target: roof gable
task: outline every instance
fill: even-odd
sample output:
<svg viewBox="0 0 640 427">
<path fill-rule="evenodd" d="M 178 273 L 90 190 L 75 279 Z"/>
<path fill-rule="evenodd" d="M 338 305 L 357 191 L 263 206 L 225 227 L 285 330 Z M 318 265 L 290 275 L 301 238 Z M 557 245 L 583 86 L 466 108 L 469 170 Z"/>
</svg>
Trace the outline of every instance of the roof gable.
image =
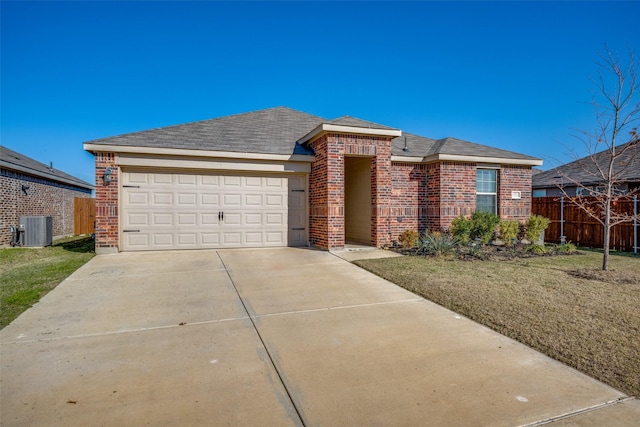
<svg viewBox="0 0 640 427">
<path fill-rule="evenodd" d="M 12 170 L 53 181 L 92 190 L 95 188 L 93 185 L 52 167 L 3 146 L 0 146 L 0 166 L 5 169 Z"/>
</svg>

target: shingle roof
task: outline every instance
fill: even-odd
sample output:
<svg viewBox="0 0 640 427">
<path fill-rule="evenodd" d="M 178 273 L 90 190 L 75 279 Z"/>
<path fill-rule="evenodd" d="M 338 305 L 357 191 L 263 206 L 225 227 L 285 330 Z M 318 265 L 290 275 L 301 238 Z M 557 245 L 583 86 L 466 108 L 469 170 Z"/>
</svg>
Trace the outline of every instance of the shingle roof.
<svg viewBox="0 0 640 427">
<path fill-rule="evenodd" d="M 12 170 L 53 181 L 77 186 L 83 188 L 93 190 L 95 187 L 91 184 L 86 182 L 66 173 L 54 168 L 51 168 L 47 165 L 3 146 L 0 146 L 0 166 L 4 169 Z"/>
<path fill-rule="evenodd" d="M 313 154 L 309 148 L 298 143 L 302 138 L 321 124 L 331 124 L 375 129 L 398 130 L 394 128 L 349 116 L 344 116 L 333 120 L 329 120 L 285 107 L 278 107 L 269 109 L 133 133 L 90 141 L 86 144 L 164 148 L 270 154 Z M 392 140 L 392 155 L 407 157 L 423 157 L 440 154 L 527 160 L 539 160 L 533 157 L 452 138 L 436 140 L 403 132 L 401 136 Z M 405 139 L 408 149 L 404 151 Z"/>
<path fill-rule="evenodd" d="M 415 135 L 409 133 L 403 132 L 402 136 L 395 138 L 392 142 L 392 155 L 396 156 L 419 157 L 426 157 L 441 154 L 445 154 L 465 156 L 529 160 L 538 160 L 537 158 L 510 151 L 495 148 L 450 137 L 436 140 Z"/>
<path fill-rule="evenodd" d="M 565 176 L 570 178 L 585 185 L 593 185 L 602 182 L 598 177 L 596 164 L 603 166 L 607 164 L 611 158 L 608 149 L 594 155 L 594 161 L 588 155 L 582 158 L 550 170 L 534 175 L 532 181 L 533 188 L 547 188 L 556 187 L 561 181 L 560 177 Z M 618 174 L 617 179 L 620 182 L 636 182 L 640 181 L 640 143 L 634 143 L 630 142 L 616 147 L 619 151 L 629 144 L 634 144 L 627 149 L 618 159 L 614 164 L 614 168 Z M 567 184 L 566 178 L 563 184 Z"/>
<path fill-rule="evenodd" d="M 269 154 L 313 154 L 309 149 L 297 146 L 296 142 L 312 129 L 327 120 L 316 116 L 284 107 L 277 107 L 258 111 L 143 131 L 90 141 L 87 144 L 165 148 L 170 148 Z"/>
</svg>

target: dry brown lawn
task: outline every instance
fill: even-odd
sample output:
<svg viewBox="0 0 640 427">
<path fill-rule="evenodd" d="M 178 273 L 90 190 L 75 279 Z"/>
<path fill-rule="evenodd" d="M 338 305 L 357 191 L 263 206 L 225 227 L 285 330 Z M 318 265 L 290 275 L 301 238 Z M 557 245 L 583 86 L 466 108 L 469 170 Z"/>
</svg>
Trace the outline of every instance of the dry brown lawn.
<svg viewBox="0 0 640 427">
<path fill-rule="evenodd" d="M 358 265 L 411 291 L 536 349 L 632 396 L 640 397 L 640 257 L 612 256 L 609 272 L 598 271 L 602 255 L 591 251 L 578 254 L 504 261 L 469 261 L 434 259 L 414 256 L 358 261 Z"/>
</svg>

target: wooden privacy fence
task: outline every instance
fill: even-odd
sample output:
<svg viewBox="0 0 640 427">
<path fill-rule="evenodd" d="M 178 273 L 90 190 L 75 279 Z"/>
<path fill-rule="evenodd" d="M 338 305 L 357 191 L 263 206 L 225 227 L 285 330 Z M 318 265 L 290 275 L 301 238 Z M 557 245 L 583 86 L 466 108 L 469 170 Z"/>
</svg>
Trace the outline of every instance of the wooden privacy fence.
<svg viewBox="0 0 640 427">
<path fill-rule="evenodd" d="M 532 202 L 532 213 L 546 217 L 550 220 L 550 224 L 545 233 L 545 242 L 560 243 L 563 232 L 567 241 L 581 246 L 598 247 L 603 247 L 604 237 L 603 227 L 598 221 L 591 217 L 579 207 L 571 203 L 570 198 L 550 197 L 533 197 Z M 610 248 L 621 251 L 638 252 L 638 229 L 640 225 L 637 221 L 617 225 L 611 229 Z M 622 199 L 617 200 L 613 208 L 617 212 L 632 215 L 638 212 L 638 196 L 634 198 Z"/>
<path fill-rule="evenodd" d="M 90 234 L 95 232 L 95 198 L 86 198 L 74 197 L 74 235 Z"/>
</svg>

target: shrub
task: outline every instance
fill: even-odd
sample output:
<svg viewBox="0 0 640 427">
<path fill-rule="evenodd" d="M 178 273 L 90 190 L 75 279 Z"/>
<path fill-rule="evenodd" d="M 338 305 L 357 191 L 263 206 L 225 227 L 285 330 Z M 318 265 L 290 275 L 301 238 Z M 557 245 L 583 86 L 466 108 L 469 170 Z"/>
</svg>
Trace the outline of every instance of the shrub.
<svg viewBox="0 0 640 427">
<path fill-rule="evenodd" d="M 546 230 L 550 223 L 549 219 L 539 215 L 532 215 L 528 220 L 525 225 L 525 235 L 526 239 L 533 243 L 537 241 L 544 230 Z"/>
<path fill-rule="evenodd" d="M 398 238 L 398 242 L 405 248 L 413 248 L 418 246 L 419 239 L 420 235 L 416 230 L 405 230 Z"/>
<path fill-rule="evenodd" d="M 477 211 L 473 213 L 471 218 L 472 224 L 470 237 L 474 239 L 478 238 L 482 244 L 487 244 L 493 238 L 497 225 L 501 222 L 498 216 L 492 213 Z"/>
<path fill-rule="evenodd" d="M 450 255 L 454 252 L 459 242 L 455 237 L 449 234 L 445 234 L 438 232 L 431 233 L 425 232 L 419 240 L 418 247 L 415 254 L 430 255 L 440 257 Z"/>
<path fill-rule="evenodd" d="M 545 254 L 547 251 L 545 246 L 543 245 L 532 244 L 528 246 L 527 246 L 526 250 L 529 252 L 537 254 Z"/>
<path fill-rule="evenodd" d="M 576 245 L 572 244 L 574 243 L 566 242 L 568 243 L 561 244 L 556 247 L 556 251 L 560 253 L 573 253 L 577 251 Z"/>
<path fill-rule="evenodd" d="M 513 240 L 517 237 L 519 230 L 519 225 L 518 221 L 512 220 L 505 220 L 500 222 L 500 239 L 508 246 L 513 245 Z"/>
<path fill-rule="evenodd" d="M 449 229 L 450 232 L 460 243 L 465 244 L 470 240 L 471 231 L 472 227 L 472 221 L 462 215 L 460 215 L 452 220 L 451 225 Z"/>
</svg>

